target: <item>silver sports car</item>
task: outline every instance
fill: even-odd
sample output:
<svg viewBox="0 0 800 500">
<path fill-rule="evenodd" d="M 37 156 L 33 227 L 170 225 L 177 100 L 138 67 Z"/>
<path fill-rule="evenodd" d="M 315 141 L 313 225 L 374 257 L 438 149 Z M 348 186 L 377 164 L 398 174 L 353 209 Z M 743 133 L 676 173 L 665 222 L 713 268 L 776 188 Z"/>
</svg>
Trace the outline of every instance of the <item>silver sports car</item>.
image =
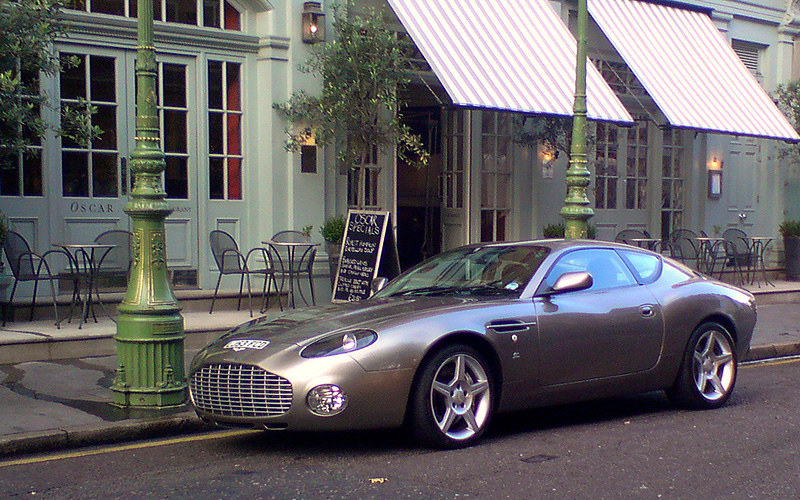
<svg viewBox="0 0 800 500">
<path fill-rule="evenodd" d="M 543 240 L 526 242 L 476 244 L 445 252 L 407 271 L 364 301 L 289 311 L 275 317 L 257 319 L 238 326 L 201 351 L 192 361 L 189 375 L 190 397 L 200 418 L 216 424 L 264 429 L 329 430 L 379 428 L 405 425 L 417 439 L 431 446 L 450 448 L 467 446 L 479 440 L 495 413 L 595 398 L 663 390 L 677 405 L 706 410 L 724 405 L 735 387 L 738 359 L 747 352 L 756 321 L 755 298 L 748 292 L 697 273 L 661 255 L 625 245 L 590 241 Z"/>
</svg>

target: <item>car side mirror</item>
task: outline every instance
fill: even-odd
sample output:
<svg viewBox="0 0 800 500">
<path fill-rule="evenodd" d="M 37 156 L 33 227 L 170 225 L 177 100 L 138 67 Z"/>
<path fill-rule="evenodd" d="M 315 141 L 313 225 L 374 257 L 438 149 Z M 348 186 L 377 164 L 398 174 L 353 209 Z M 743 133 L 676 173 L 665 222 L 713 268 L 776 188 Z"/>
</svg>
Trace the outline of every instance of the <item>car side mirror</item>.
<svg viewBox="0 0 800 500">
<path fill-rule="evenodd" d="M 374 294 L 381 290 L 385 287 L 389 280 L 385 277 L 378 277 L 371 280 L 370 286 L 371 293 Z"/>
<path fill-rule="evenodd" d="M 566 272 L 560 276 L 550 290 L 545 295 L 550 295 L 583 290 L 590 288 L 594 283 L 592 275 L 585 271 L 577 271 L 573 272 Z"/>
</svg>

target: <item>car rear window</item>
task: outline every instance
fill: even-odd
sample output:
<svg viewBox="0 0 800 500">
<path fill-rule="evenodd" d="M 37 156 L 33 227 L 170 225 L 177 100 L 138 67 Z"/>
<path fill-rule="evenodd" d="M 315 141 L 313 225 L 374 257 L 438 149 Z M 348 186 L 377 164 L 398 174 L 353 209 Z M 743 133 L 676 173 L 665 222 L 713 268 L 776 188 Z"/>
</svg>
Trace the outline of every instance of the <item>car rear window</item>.
<svg viewBox="0 0 800 500">
<path fill-rule="evenodd" d="M 661 270 L 661 260 L 658 256 L 641 252 L 637 252 L 625 250 L 619 250 L 622 255 L 633 268 L 637 274 L 641 283 L 648 284 L 653 282 L 659 277 Z"/>
</svg>

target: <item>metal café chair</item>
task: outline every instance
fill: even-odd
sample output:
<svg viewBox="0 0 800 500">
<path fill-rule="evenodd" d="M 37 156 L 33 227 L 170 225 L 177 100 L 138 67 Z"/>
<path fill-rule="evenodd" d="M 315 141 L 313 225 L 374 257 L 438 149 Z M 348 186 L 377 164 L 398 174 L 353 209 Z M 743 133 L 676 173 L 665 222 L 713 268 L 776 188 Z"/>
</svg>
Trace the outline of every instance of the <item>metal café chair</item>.
<svg viewBox="0 0 800 500">
<path fill-rule="evenodd" d="M 131 245 L 133 236 L 131 232 L 126 230 L 109 230 L 100 234 L 94 239 L 95 243 L 114 245 L 114 247 L 104 253 L 96 265 L 99 276 L 106 277 L 123 276 L 127 280 L 131 268 L 132 260 L 132 256 Z"/>
<path fill-rule="evenodd" d="M 726 267 L 733 267 L 734 273 L 738 273 L 742 278 L 742 284 L 749 279 L 754 260 L 751 246 L 747 235 L 743 230 L 736 228 L 729 228 L 722 233 L 722 237 L 725 244 L 725 253 L 726 251 L 725 263 L 722 267 L 720 274 L 724 271 Z"/>
<path fill-rule="evenodd" d="M 313 269 L 317 251 L 309 236 L 300 231 L 292 230 L 284 230 L 277 233 L 266 243 L 271 246 L 280 262 L 282 283 L 285 279 L 289 279 L 289 299 L 291 304 L 295 305 L 294 290 L 296 285 L 301 297 L 305 304 L 309 304 L 301 285 L 301 278 L 306 277 L 308 281 L 311 301 L 310 305 L 316 305 L 314 284 Z"/>
<path fill-rule="evenodd" d="M 250 250 L 245 254 L 241 252 L 234 238 L 227 232 L 220 230 L 212 230 L 209 237 L 212 254 L 218 268 L 219 274 L 209 312 L 212 313 L 219 289 L 222 277 L 226 275 L 238 275 L 240 280 L 237 310 L 240 310 L 244 283 L 246 278 L 250 315 L 252 316 L 253 312 L 252 305 L 252 294 L 250 276 L 254 275 L 264 277 L 264 282 L 262 293 L 265 298 L 270 291 L 273 284 L 278 289 L 275 277 L 276 271 L 271 253 L 263 247 L 257 247 Z M 260 256 L 263 260 L 259 262 L 256 256 Z"/>
<path fill-rule="evenodd" d="M 60 250 L 51 250 L 42 254 L 33 252 L 27 240 L 19 233 L 9 230 L 3 243 L 3 247 L 7 261 L 15 279 L 8 301 L 9 305 L 13 304 L 13 299 L 19 282 L 34 282 L 34 287 L 31 302 L 31 308 L 29 320 L 33 321 L 39 281 L 49 281 L 50 285 L 56 326 L 59 327 L 56 293 L 56 286 L 54 282 L 57 278 L 51 271 L 51 267 L 47 261 L 48 257 L 58 254 L 65 254 Z"/>
<path fill-rule="evenodd" d="M 670 250 L 675 258 L 687 265 L 696 269 L 699 265 L 700 261 L 699 244 L 696 233 L 687 229 L 675 229 L 669 236 L 667 240 Z"/>
</svg>

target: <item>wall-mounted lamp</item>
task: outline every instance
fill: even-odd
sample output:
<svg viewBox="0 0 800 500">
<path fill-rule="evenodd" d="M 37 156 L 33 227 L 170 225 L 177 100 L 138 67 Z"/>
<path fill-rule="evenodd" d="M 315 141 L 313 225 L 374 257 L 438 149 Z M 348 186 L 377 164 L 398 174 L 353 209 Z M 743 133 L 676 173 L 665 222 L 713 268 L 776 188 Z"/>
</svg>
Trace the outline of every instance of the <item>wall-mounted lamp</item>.
<svg viewBox="0 0 800 500">
<path fill-rule="evenodd" d="M 539 147 L 539 154 L 542 164 L 542 177 L 546 179 L 551 179 L 554 175 L 554 164 L 559 155 L 559 151 L 553 149 L 547 146 L 543 145 Z"/>
<path fill-rule="evenodd" d="M 723 169 L 723 162 L 715 157 L 708 163 L 708 198 L 720 198 L 722 191 Z"/>
<path fill-rule="evenodd" d="M 302 15 L 302 38 L 303 42 L 311 44 L 324 41 L 325 37 L 325 15 L 322 10 L 320 2 L 310 1 L 304 3 Z"/>
</svg>

